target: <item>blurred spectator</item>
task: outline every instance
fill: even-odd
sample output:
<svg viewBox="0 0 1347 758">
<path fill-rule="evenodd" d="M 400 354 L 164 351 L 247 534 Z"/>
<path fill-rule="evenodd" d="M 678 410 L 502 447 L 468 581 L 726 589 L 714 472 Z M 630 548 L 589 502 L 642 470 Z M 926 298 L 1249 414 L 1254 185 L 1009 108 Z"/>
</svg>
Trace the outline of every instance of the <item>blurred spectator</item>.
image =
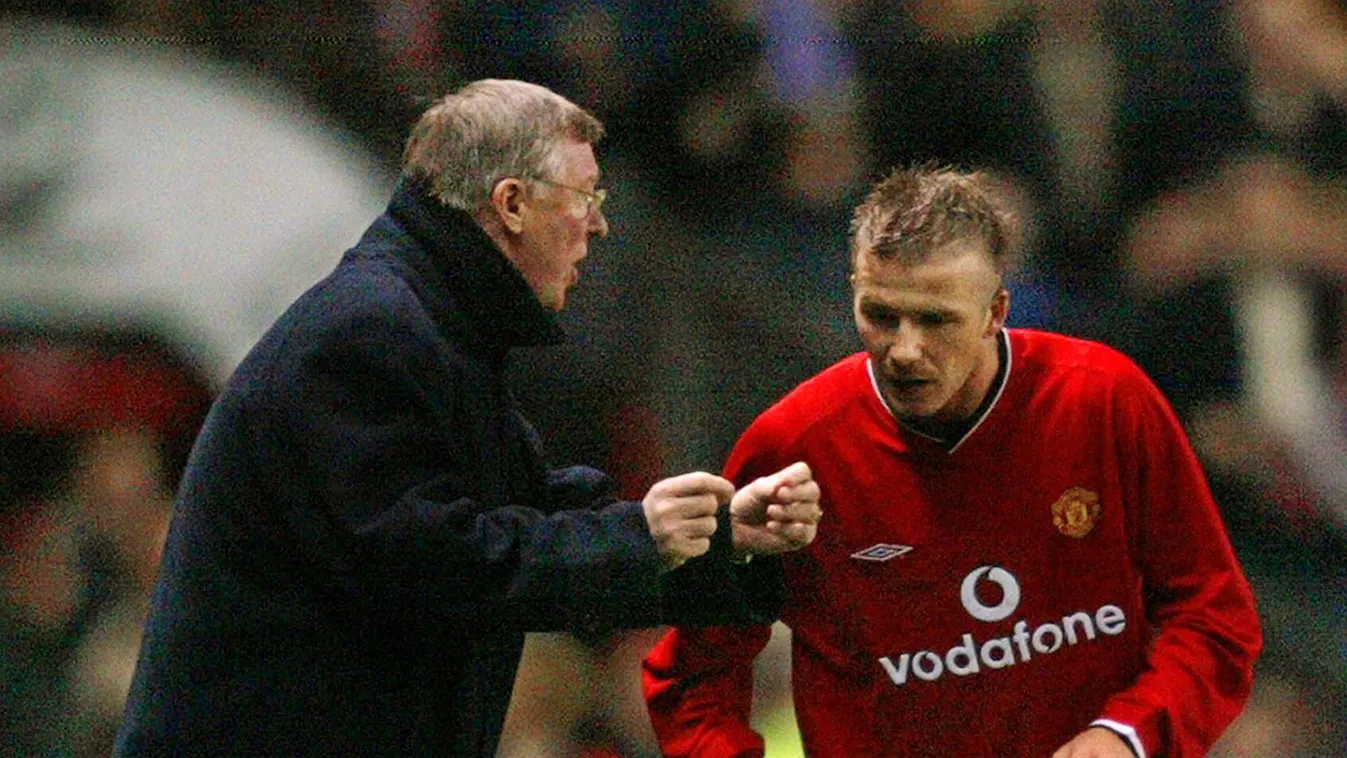
<svg viewBox="0 0 1347 758">
<path fill-rule="evenodd" d="M 1269 143 L 1306 166 L 1311 173 L 1322 176 L 1347 174 L 1347 20 L 1347 6 L 1340 0 L 1290 0 L 1275 3 L 1258 0 L 1235 0 L 1230 6 L 1232 44 L 1243 67 L 1243 104 L 1255 126 L 1256 140 Z"/>
<path fill-rule="evenodd" d="M 1247 65 L 1245 101 L 1254 129 L 1246 147 L 1231 156 L 1210 180 L 1163 196 L 1138 219 L 1126 242 L 1127 259 L 1149 308 L 1174 330 L 1191 331 L 1196 325 L 1193 292 L 1214 292 L 1215 307 L 1229 312 L 1205 325 L 1211 337 L 1182 359 L 1187 372 L 1200 365 L 1207 381 L 1180 380 L 1173 369 L 1164 372 L 1184 409 L 1235 400 L 1267 445 L 1279 446 L 1321 512 L 1347 529 L 1347 392 L 1343 392 L 1347 309 L 1347 176 L 1344 153 L 1332 145 L 1347 141 L 1347 65 L 1336 63 L 1347 59 L 1347 11 L 1330 0 L 1297 0 L 1272 6 L 1254 2 L 1235 3 L 1231 31 Z M 1155 362 L 1164 361 L 1163 349 L 1149 351 Z"/>
<path fill-rule="evenodd" d="M 306 103 L 330 121 L 358 135 L 384 166 L 395 166 L 404 135 L 421 107 L 437 94 L 432 80 L 449 76 L 449 62 L 438 54 L 432 27 L 421 23 L 421 16 L 436 11 L 439 3 L 418 3 L 411 0 L 364 0 L 355 3 L 326 0 L 268 0 L 246 4 L 217 0 L 197 0 L 203 22 L 193 38 L 202 40 L 216 57 L 245 66 L 253 73 L 285 87 L 288 96 Z"/>
<path fill-rule="evenodd" d="M 785 119 L 786 127 L 776 191 L 803 208 L 844 209 L 866 185 L 869 174 L 870 150 L 861 120 L 860 103 L 864 96 L 856 69 L 856 53 L 845 31 L 855 4 L 833 0 L 755 0 L 748 5 L 761 32 L 761 55 L 768 94 Z"/>
<path fill-rule="evenodd" d="M 1255 702 L 1220 755 L 1340 755 L 1345 734 L 1318 726 L 1347 723 L 1347 559 L 1347 268 L 1347 32 L 1347 11 L 1337 0 L 1296 0 L 1274 4 L 1243 0 L 1231 4 L 1227 40 L 1240 66 L 1240 106 L 1248 134 L 1206 178 L 1161 195 L 1137 217 L 1123 245 L 1145 334 L 1135 334 L 1138 360 L 1152 368 L 1190 426 L 1258 595 L 1272 662 L 1256 682 Z M 1312 714 L 1298 711 L 1303 696 L 1316 702 Z"/>
<path fill-rule="evenodd" d="M 1343 392 L 1344 315 L 1347 311 L 1347 188 L 1340 180 L 1316 179 L 1286 158 L 1266 153 L 1234 160 L 1212 182 L 1162 198 L 1139 222 L 1127 245 L 1152 333 L 1139 360 L 1162 368 L 1165 383 L 1193 430 L 1194 444 L 1209 469 L 1234 540 L 1249 569 L 1269 629 L 1268 647 L 1300 661 L 1320 679 L 1319 687 L 1337 694 L 1322 701 L 1347 719 L 1347 675 L 1341 653 L 1347 643 L 1347 392 Z M 1177 339 L 1189 343 L 1181 356 L 1173 349 Z"/>
<path fill-rule="evenodd" d="M 171 469 L 161 450 L 163 443 L 158 432 L 140 425 L 111 427 L 95 431 L 80 439 L 70 477 L 69 504 L 83 530 L 97 604 L 86 623 L 67 673 L 71 689 L 72 721 L 80 726 L 77 744 L 82 755 L 105 755 L 120 723 L 139 648 L 141 631 L 154 587 L 171 508 Z M 192 417 L 197 423 L 205 414 Z"/>
<path fill-rule="evenodd" d="M 681 20 L 673 51 L 677 65 L 664 81 L 653 81 L 634 103 L 640 112 L 629 138 L 643 146 L 644 169 L 658 180 L 665 211 L 686 223 L 715 223 L 754 207 L 774 192 L 785 124 L 778 106 L 769 96 L 761 64 L 762 31 L 746 11 L 749 4 L 707 1 L 696 15 Z"/>
<path fill-rule="evenodd" d="M 530 634 L 528 639 L 498 754 L 500 758 L 596 758 L 609 755 L 627 758 L 657 758 L 659 752 L 640 691 L 639 675 L 640 661 L 659 637 L 659 629 L 644 629 L 585 640 L 569 634 Z"/>
<path fill-rule="evenodd" d="M 1242 135 L 1234 87 L 1219 33 L 1219 5 L 1195 0 L 1159 4 L 1132 0 L 962 0 L 906 0 L 902 2 L 864 2 L 850 33 L 855 40 L 867 95 L 865 119 L 880 167 L 928 160 L 999 169 L 1029 191 L 1042 228 L 1025 263 L 1049 287 L 1072 293 L 1055 301 L 1061 307 L 1057 327 L 1102 338 L 1097 312 L 1118 305 L 1118 243 L 1127 218 L 1155 195 L 1209 168 Z"/>
<path fill-rule="evenodd" d="M 1265 665 L 1260 673 L 1260 680 L 1244 712 L 1211 751 L 1209 758 L 1335 758 L 1342 755 L 1347 742 L 1347 734 L 1341 721 L 1335 721 L 1333 706 L 1325 707 L 1322 701 L 1324 694 L 1312 684 L 1313 678 L 1277 670 Z"/>
<path fill-rule="evenodd" d="M 0 558 L 0 638 L 7 649 L 0 726 L 24 755 L 104 756 L 120 719 L 169 512 L 169 495 L 195 430 L 204 417 L 211 396 L 204 374 L 173 351 L 146 335 L 108 333 L 54 334 L 22 329 L 0 329 L 0 519 L 6 548 Z"/>
<path fill-rule="evenodd" d="M 10 430 L 0 437 L 5 495 L 0 504 L 0 536 L 4 536 L 0 556 L 0 641 L 6 651 L 0 662 L 0 728 L 13 755 L 69 755 L 75 732 L 70 726 L 64 665 L 75 642 L 73 627 L 86 579 L 79 565 L 74 529 L 67 515 L 48 499 L 57 472 L 36 472 L 34 464 L 18 464 L 21 449 L 24 455 L 56 453 L 60 446 L 49 439 Z"/>
</svg>

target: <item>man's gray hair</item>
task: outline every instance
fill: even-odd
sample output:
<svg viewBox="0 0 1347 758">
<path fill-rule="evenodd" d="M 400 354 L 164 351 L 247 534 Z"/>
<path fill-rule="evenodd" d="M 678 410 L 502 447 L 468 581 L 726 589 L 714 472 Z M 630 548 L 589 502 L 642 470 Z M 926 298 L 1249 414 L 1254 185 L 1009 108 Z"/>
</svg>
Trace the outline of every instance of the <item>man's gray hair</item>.
<svg viewBox="0 0 1347 758">
<path fill-rule="evenodd" d="M 599 142 L 605 131 L 600 121 L 580 106 L 542 86 L 521 81 L 486 79 L 475 81 L 439 100 L 424 112 L 412 130 L 403 153 L 403 172 L 426 181 L 433 195 L 447 206 L 471 212 L 488 201 L 494 185 L 502 178 L 547 179 L 558 169 L 559 149 L 566 141 Z"/>
</svg>

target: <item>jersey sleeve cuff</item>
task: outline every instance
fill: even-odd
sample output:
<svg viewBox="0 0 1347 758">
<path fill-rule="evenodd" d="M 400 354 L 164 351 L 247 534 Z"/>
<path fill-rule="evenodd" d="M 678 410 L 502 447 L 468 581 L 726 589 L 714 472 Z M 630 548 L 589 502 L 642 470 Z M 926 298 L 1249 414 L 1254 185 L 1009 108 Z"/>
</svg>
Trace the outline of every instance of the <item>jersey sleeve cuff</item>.
<svg viewBox="0 0 1347 758">
<path fill-rule="evenodd" d="M 1103 728 L 1113 732 L 1123 739 L 1137 758 L 1148 758 L 1147 754 L 1136 729 L 1129 725 L 1109 719 L 1096 719 L 1089 726 Z"/>
</svg>

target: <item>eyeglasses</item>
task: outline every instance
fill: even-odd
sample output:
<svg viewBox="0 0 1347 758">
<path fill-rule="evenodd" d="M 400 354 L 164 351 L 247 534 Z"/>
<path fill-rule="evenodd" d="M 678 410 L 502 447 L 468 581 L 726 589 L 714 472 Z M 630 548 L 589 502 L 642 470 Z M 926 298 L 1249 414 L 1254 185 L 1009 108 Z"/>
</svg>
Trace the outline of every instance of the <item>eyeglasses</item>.
<svg viewBox="0 0 1347 758">
<path fill-rule="evenodd" d="M 603 205 L 608 195 L 607 190 L 602 188 L 596 188 L 592 193 L 575 187 L 535 177 L 532 181 L 556 187 L 578 193 L 585 198 L 587 219 L 592 213 L 601 213 Z"/>
</svg>

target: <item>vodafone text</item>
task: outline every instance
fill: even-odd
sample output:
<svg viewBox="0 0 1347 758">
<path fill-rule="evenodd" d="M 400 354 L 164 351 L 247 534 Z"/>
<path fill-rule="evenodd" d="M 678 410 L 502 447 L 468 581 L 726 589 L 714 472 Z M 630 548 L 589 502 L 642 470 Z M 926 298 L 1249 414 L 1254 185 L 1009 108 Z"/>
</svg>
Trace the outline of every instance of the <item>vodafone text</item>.
<svg viewBox="0 0 1347 758">
<path fill-rule="evenodd" d="M 880 657 L 879 663 L 896 687 L 905 685 L 912 676 L 924 681 L 935 681 L 948 672 L 956 676 L 966 676 L 978 673 L 983 669 L 999 669 L 1030 660 L 1034 654 L 1046 655 L 1057 651 L 1064 645 L 1074 645 L 1084 640 L 1094 640 L 1100 633 L 1111 636 L 1120 635 L 1126 628 L 1126 615 L 1120 607 L 1106 603 L 1092 614 L 1082 611 L 1063 616 L 1060 623 L 1049 622 L 1030 629 L 1026 620 L 1016 620 L 1009 635 L 978 642 L 972 633 L 963 634 L 960 642 L 942 654 L 927 650 L 898 655 L 896 661 L 890 656 Z M 1010 615 L 1020 602 L 1020 584 L 1010 572 L 1000 567 L 984 566 L 976 569 L 966 577 L 961 588 L 961 599 L 966 609 L 974 619 L 986 622 L 998 621 Z M 977 598 L 977 583 L 987 581 L 1001 586 L 1003 601 L 995 606 L 985 606 Z"/>
</svg>

